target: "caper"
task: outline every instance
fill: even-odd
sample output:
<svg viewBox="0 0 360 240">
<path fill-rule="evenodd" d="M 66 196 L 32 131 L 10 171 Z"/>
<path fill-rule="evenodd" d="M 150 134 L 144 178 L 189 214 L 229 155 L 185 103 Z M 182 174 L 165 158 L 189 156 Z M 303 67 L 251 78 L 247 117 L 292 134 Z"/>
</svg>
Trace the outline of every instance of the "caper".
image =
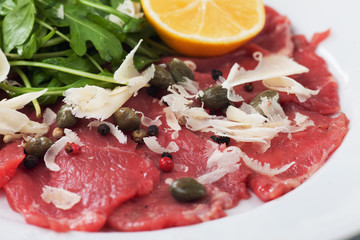
<svg viewBox="0 0 360 240">
<path fill-rule="evenodd" d="M 265 90 L 256 96 L 250 103 L 260 114 L 264 115 L 263 111 L 261 110 L 259 106 L 262 102 L 262 99 L 265 98 L 270 99 L 268 100 L 274 99 L 279 100 L 279 95 L 277 91 L 273 90 Z"/>
<path fill-rule="evenodd" d="M 155 71 L 154 76 L 150 81 L 149 83 L 154 86 L 163 89 L 167 89 L 169 86 L 174 84 L 175 82 L 170 72 L 163 67 L 158 65 L 155 65 Z"/>
<path fill-rule="evenodd" d="M 170 184 L 169 189 L 170 194 L 177 200 L 183 202 L 188 202 L 197 200 L 205 196 L 206 194 L 206 190 L 204 186 L 205 185 L 203 185 L 192 178 L 184 177 L 186 178 L 181 178 L 176 180 Z"/>
<path fill-rule="evenodd" d="M 194 80 L 194 75 L 190 68 L 182 61 L 180 59 L 176 58 L 174 58 L 168 63 L 167 64 L 169 70 L 171 74 L 175 81 L 176 82 L 183 82 L 185 77 L 191 80 Z"/>
<path fill-rule="evenodd" d="M 74 116 L 71 111 L 71 108 L 67 105 L 63 105 L 60 109 L 57 114 L 56 121 L 57 126 L 61 128 L 70 128 L 74 126 L 75 126 L 79 119 Z"/>
<path fill-rule="evenodd" d="M 223 86 L 220 85 L 215 85 L 213 86 L 208 88 L 203 91 L 204 93 L 200 100 L 204 102 L 205 106 L 210 109 L 219 109 L 226 108 L 230 103 L 227 97 L 227 89 L 221 87 Z"/>
<path fill-rule="evenodd" d="M 114 123 L 119 127 L 119 129 L 126 131 L 131 131 L 135 130 L 139 128 L 141 123 L 140 119 L 136 113 L 131 108 L 125 107 L 123 107 L 119 109 L 113 114 Z"/>
<path fill-rule="evenodd" d="M 141 143 L 145 142 L 143 140 L 143 138 L 147 136 L 147 134 L 146 130 L 142 129 L 136 129 L 138 130 L 134 130 L 132 133 L 132 137 L 133 141 L 135 141 L 137 143 Z"/>
<path fill-rule="evenodd" d="M 37 157 L 43 157 L 48 149 L 50 148 L 53 143 L 54 142 L 50 139 L 46 137 L 42 136 L 43 137 L 35 137 L 33 138 L 25 144 L 24 148 L 26 153 L 29 155 L 33 155 Z"/>
</svg>

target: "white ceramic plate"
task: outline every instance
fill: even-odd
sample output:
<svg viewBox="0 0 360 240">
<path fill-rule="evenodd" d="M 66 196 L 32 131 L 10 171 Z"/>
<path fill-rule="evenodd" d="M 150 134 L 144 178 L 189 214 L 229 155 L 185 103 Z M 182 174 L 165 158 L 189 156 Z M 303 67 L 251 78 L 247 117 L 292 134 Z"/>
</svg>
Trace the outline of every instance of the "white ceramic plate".
<svg viewBox="0 0 360 240">
<path fill-rule="evenodd" d="M 265 3 L 273 7 L 281 13 L 288 16 L 292 22 L 296 33 L 304 34 L 309 37 L 315 32 L 331 28 L 332 32 L 330 38 L 321 44 L 318 52 L 326 58 L 334 75 L 338 78 L 342 109 L 347 115 L 350 120 L 350 130 L 341 147 L 333 154 L 325 165 L 320 170 L 301 186 L 280 198 L 265 204 L 253 197 L 250 201 L 244 201 L 236 208 L 231 210 L 228 217 L 204 223 L 186 227 L 181 227 L 149 232 L 129 233 L 86 233 L 80 232 L 58 233 L 26 224 L 19 214 L 12 212 L 7 204 L 4 193 L 0 192 L 0 240 L 23 239 L 51 240 L 66 239 L 77 240 L 84 239 L 89 240 L 130 239 L 134 240 L 185 239 L 290 239 L 342 239 L 350 237 L 360 232 L 360 106 L 359 92 L 360 88 L 360 63 L 358 59 L 360 52 L 358 41 L 360 34 L 358 23 L 360 23 L 360 1 L 352 0 L 337 1 L 333 0 L 265 0 Z"/>
</svg>

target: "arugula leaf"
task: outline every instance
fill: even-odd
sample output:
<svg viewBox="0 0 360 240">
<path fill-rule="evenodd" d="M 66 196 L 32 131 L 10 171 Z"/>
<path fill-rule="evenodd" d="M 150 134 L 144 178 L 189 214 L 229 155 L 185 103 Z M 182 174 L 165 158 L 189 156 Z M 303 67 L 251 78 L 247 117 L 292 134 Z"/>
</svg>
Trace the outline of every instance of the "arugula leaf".
<svg viewBox="0 0 360 240">
<path fill-rule="evenodd" d="M 17 46 L 17 50 L 19 55 L 23 56 L 24 58 L 28 58 L 28 59 L 32 57 L 33 55 L 37 50 L 38 49 L 37 45 L 37 41 L 38 35 L 37 37 L 37 32 L 34 32 L 30 37 L 23 45 Z"/>
<path fill-rule="evenodd" d="M 68 26 L 68 23 L 63 19 L 59 17 L 59 13 L 60 9 L 68 2 L 65 0 L 60 0 L 56 1 L 50 0 L 35 0 L 36 5 L 41 11 L 43 15 L 47 17 L 50 22 L 54 25 L 58 27 L 64 27 Z"/>
<path fill-rule="evenodd" d="M 87 51 L 86 42 L 87 40 L 91 41 L 99 52 L 101 57 L 105 60 L 109 62 L 113 61 L 117 62 L 121 62 L 122 52 L 122 46 L 119 40 L 111 33 L 105 29 L 89 20 L 85 12 L 80 11 L 72 6 L 68 8 L 67 7 L 66 16 L 70 21 L 70 30 L 71 40 L 70 45 L 77 54 L 81 56 Z"/>
<path fill-rule="evenodd" d="M 59 19 L 57 13 L 60 3 L 54 3 L 54 1 L 44 0 L 37 0 L 44 15 L 48 17 L 53 23 L 60 27 L 69 26 L 70 28 L 70 45 L 74 52 L 81 56 L 82 56 L 86 53 L 88 48 L 86 43 L 88 41 L 92 42 L 94 46 L 100 54 L 103 59 L 109 62 L 114 61 L 120 63 L 122 55 L 122 46 L 120 40 L 109 31 L 89 19 L 86 8 L 80 6 L 69 2 L 63 5 L 64 9 L 64 19 Z"/>
<path fill-rule="evenodd" d="M 31 0 L 21 0 L 15 8 L 9 13 L 5 16 L 2 27 L 3 33 L 3 39 L 4 49 L 6 53 L 9 53 L 13 48 L 22 44 L 27 40 L 31 33 L 34 24 L 35 16 L 35 6 Z"/>
<path fill-rule="evenodd" d="M 6 1 L 1 1 L 0 4 L 0 15 L 5 16 L 3 15 L 7 15 L 10 12 L 16 7 L 16 3 L 12 0 L 4 0 Z"/>
<path fill-rule="evenodd" d="M 52 64 L 65 67 L 71 67 L 74 69 L 80 70 L 86 72 L 90 72 L 95 73 L 96 69 L 87 58 L 83 58 L 75 54 L 73 54 L 67 58 L 50 58 L 43 61 L 43 62 Z M 58 72 L 56 72 L 54 76 L 64 84 L 67 85 L 73 84 L 75 82 L 84 79 L 84 77 L 82 77 L 66 73 Z"/>
<path fill-rule="evenodd" d="M 41 96 L 38 100 L 39 104 L 42 105 L 47 105 L 54 104 L 57 100 L 60 97 L 58 96 Z M 61 82 L 57 79 L 55 78 L 54 77 L 46 87 L 51 88 L 58 87 L 62 86 Z"/>
</svg>

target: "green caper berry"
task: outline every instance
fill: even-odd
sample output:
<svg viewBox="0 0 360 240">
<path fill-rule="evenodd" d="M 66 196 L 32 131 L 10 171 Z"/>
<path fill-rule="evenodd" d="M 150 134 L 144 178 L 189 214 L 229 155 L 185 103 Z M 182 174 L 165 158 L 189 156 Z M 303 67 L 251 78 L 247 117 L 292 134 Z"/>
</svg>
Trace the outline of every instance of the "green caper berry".
<svg viewBox="0 0 360 240">
<path fill-rule="evenodd" d="M 154 77 L 151 79 L 149 83 L 153 86 L 158 87 L 156 88 L 166 89 L 171 85 L 175 84 L 175 81 L 172 76 L 170 72 L 163 67 L 158 65 L 155 65 L 155 70 Z"/>
<path fill-rule="evenodd" d="M 223 88 L 219 85 L 215 85 L 213 86 L 208 88 L 203 91 L 204 93 L 202 97 L 199 99 L 204 103 L 207 108 L 212 109 L 219 109 L 226 108 L 230 103 L 227 97 L 227 89 Z"/>
<path fill-rule="evenodd" d="M 194 80 L 194 75 L 190 68 L 182 61 L 180 59 L 176 58 L 174 58 L 168 63 L 167 64 L 169 70 L 175 81 L 176 82 L 183 82 L 185 77 L 191 80 Z"/>
<path fill-rule="evenodd" d="M 57 126 L 61 128 L 70 128 L 74 126 L 75 126 L 79 119 L 74 116 L 71 111 L 71 108 L 67 105 L 63 105 L 60 109 L 57 114 L 56 121 Z"/>
<path fill-rule="evenodd" d="M 25 151 L 28 155 L 32 155 L 38 157 L 43 157 L 48 149 L 50 148 L 53 143 L 54 142 L 50 139 L 46 137 L 42 136 L 43 137 L 35 137 L 26 143 L 24 147 Z"/>
<path fill-rule="evenodd" d="M 132 137 L 133 141 L 137 142 L 135 143 L 140 143 L 140 144 L 144 142 L 143 139 L 143 138 L 147 136 L 147 134 L 146 130 L 142 129 L 136 129 L 138 130 L 134 130 L 132 133 Z"/>
<path fill-rule="evenodd" d="M 176 180 L 170 184 L 169 189 L 170 194 L 177 200 L 181 202 L 189 202 L 197 200 L 205 196 L 206 194 L 206 189 L 203 185 L 192 178 L 184 177 L 186 178 L 181 178 Z"/>
<path fill-rule="evenodd" d="M 250 105 L 254 107 L 260 114 L 264 115 L 263 111 L 261 110 L 259 106 L 262 102 L 263 97 L 264 98 L 271 99 L 276 98 L 274 99 L 279 100 L 279 95 L 277 91 L 273 90 L 265 90 L 256 96 L 250 103 Z"/>
<path fill-rule="evenodd" d="M 119 127 L 119 129 L 126 131 L 131 131 L 135 130 L 139 128 L 141 123 L 140 119 L 136 113 L 131 108 L 125 107 L 123 107 L 119 109 L 113 114 L 114 123 Z"/>
</svg>

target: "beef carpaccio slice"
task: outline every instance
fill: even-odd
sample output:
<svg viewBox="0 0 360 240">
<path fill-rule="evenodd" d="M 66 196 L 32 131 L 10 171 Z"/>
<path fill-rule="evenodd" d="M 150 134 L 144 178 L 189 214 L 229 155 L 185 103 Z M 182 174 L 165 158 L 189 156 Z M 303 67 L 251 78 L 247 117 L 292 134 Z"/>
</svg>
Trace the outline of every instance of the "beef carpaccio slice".
<svg viewBox="0 0 360 240">
<path fill-rule="evenodd" d="M 295 113 L 298 112 L 306 116 L 314 122 L 315 126 L 310 126 L 304 131 L 292 133 L 290 137 L 286 134 L 282 133 L 272 139 L 270 148 L 264 153 L 258 153 L 258 149 L 252 145 L 245 145 L 242 149 L 248 156 L 253 158 L 264 164 L 269 163 L 272 168 L 276 168 L 295 162 L 286 172 L 271 177 L 255 173 L 249 177 L 249 187 L 261 200 L 268 201 L 274 199 L 282 195 L 298 186 L 308 178 L 323 165 L 333 151 L 340 145 L 348 130 L 348 118 L 342 113 L 333 118 L 314 112 L 306 110 L 294 103 L 284 105 L 284 110 L 289 117 L 293 118 Z"/>
<path fill-rule="evenodd" d="M 205 221 L 225 216 L 224 210 L 232 207 L 236 205 L 240 199 L 246 199 L 250 196 L 247 191 L 245 181 L 251 172 L 246 166 L 240 166 L 239 170 L 233 173 L 229 173 L 226 178 L 222 179 L 215 184 L 206 184 L 207 194 L 205 198 L 192 203 L 181 203 L 174 199 L 168 192 L 169 182 L 184 177 L 189 177 L 196 178 L 208 172 L 206 165 L 209 157 L 219 146 L 208 139 L 206 139 L 185 128 L 178 132 L 178 137 L 173 140 L 171 137 L 173 133 L 166 124 L 165 115 L 157 100 L 152 101 L 142 90 L 138 96 L 130 100 L 126 105 L 135 108 L 141 111 L 147 116 L 154 118 L 161 115 L 162 124 L 159 128 L 159 134 L 157 139 L 161 146 L 167 146 L 169 142 L 174 141 L 178 146 L 180 150 L 171 154 L 176 165 L 171 172 L 162 174 L 160 181 L 152 192 L 148 195 L 132 199 L 118 207 L 109 218 L 108 222 L 111 227 L 123 231 L 134 231 L 158 229 L 167 227 L 187 225 Z M 162 154 L 154 153 L 144 145 L 137 148 L 157 164 Z M 234 186 L 230 190 L 228 186 Z"/>
<path fill-rule="evenodd" d="M 22 146 L 21 145 L 21 141 L 17 141 L 15 142 L 9 143 L 8 145 L 0 150 L 0 188 L 1 188 L 12 178 L 15 173 L 17 168 L 22 161 L 25 157 L 24 150 Z"/>
<path fill-rule="evenodd" d="M 159 172 L 152 163 L 134 152 L 136 145 L 131 141 L 127 144 L 121 144 L 112 136 L 104 137 L 97 133 L 96 127 L 91 130 L 87 127 L 88 120 L 73 129 L 84 144 L 81 148 L 81 152 L 75 155 L 67 154 L 64 149 L 57 155 L 55 162 L 60 166 L 61 170 L 57 172 L 48 170 L 44 163 L 31 170 L 19 168 L 12 180 L 4 187 L 9 203 L 13 209 L 23 214 L 28 223 L 52 229 L 58 231 L 78 230 L 87 231 L 96 231 L 102 228 L 110 212 L 121 203 L 137 195 L 147 194 L 152 190 L 154 182 L 158 181 Z M 70 209 L 66 210 L 59 209 L 51 203 L 46 203 L 41 196 L 44 186 L 47 186 L 64 189 L 81 196 L 81 200 Z"/>
</svg>

